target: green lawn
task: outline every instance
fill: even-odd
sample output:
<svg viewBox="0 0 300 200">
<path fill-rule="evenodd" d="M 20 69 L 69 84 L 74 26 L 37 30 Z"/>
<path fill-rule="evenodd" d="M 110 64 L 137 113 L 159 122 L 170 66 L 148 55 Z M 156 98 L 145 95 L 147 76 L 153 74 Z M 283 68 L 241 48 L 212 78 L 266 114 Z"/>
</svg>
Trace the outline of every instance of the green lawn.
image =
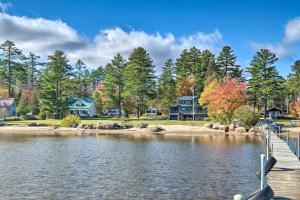
<svg viewBox="0 0 300 200">
<path fill-rule="evenodd" d="M 129 123 L 134 125 L 140 122 L 149 124 L 150 125 L 193 125 L 193 122 L 191 121 L 187 121 L 167 120 L 147 120 L 129 119 L 128 121 Z M 61 121 L 62 120 L 52 119 L 48 119 L 46 120 L 29 120 L 11 121 L 7 121 L 4 123 L 8 124 L 27 125 L 33 123 L 41 124 L 45 124 L 51 126 L 59 126 Z M 95 124 L 99 121 L 104 122 L 115 122 L 119 123 L 123 122 L 123 120 L 113 119 L 105 119 L 102 118 L 98 119 L 83 119 L 82 118 L 81 123 L 86 124 Z M 195 121 L 195 126 L 203 126 L 208 121 Z"/>
<path fill-rule="evenodd" d="M 291 120 L 289 119 L 275 119 L 274 121 L 280 124 L 284 124 L 284 126 L 291 127 L 291 123 L 290 125 Z M 296 126 L 299 127 L 300 125 L 300 120 L 292 120 L 296 122 Z"/>
</svg>

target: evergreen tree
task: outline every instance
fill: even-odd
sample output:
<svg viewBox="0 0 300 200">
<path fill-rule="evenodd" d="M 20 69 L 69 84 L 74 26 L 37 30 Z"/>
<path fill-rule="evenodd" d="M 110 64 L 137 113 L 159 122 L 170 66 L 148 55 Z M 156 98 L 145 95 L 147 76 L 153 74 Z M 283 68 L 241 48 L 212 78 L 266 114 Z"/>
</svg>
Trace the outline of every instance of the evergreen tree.
<svg viewBox="0 0 300 200">
<path fill-rule="evenodd" d="M 242 70 L 241 70 L 239 65 L 236 64 L 236 57 L 234 54 L 232 49 L 228 46 L 224 46 L 222 50 L 217 58 L 217 64 L 219 73 L 220 71 L 220 75 L 223 79 L 224 77 L 237 78 L 241 78 L 242 74 Z"/>
<path fill-rule="evenodd" d="M 191 57 L 189 51 L 186 49 L 184 49 L 179 58 L 176 60 L 175 67 L 177 81 L 183 80 L 184 79 L 194 74 L 192 69 L 193 69 L 190 64 L 190 59 Z"/>
<path fill-rule="evenodd" d="M 100 66 L 96 69 L 91 71 L 90 75 L 90 79 L 92 84 L 93 90 L 95 90 L 97 85 L 102 83 L 104 79 L 105 75 L 104 77 L 104 71 L 102 66 Z"/>
<path fill-rule="evenodd" d="M 168 110 L 169 106 L 175 103 L 176 103 L 176 87 L 175 82 L 174 65 L 171 59 L 168 59 L 162 69 L 162 73 L 159 78 L 159 92 L 161 100 L 162 108 L 164 111 Z"/>
<path fill-rule="evenodd" d="M 132 53 L 130 54 L 128 63 L 126 68 L 124 71 L 125 80 L 124 93 L 125 98 L 127 97 L 131 97 L 134 105 L 136 109 L 137 117 L 139 117 L 143 113 L 146 108 L 146 102 L 147 98 L 152 98 L 155 93 L 155 80 L 154 67 L 152 63 L 152 60 L 146 50 L 140 47 L 134 49 Z"/>
<path fill-rule="evenodd" d="M 102 113 L 103 108 L 103 104 L 101 94 L 99 90 L 94 90 L 92 94 L 92 96 L 95 102 L 95 106 L 97 115 L 100 116 Z"/>
<path fill-rule="evenodd" d="M 291 69 L 291 73 L 288 76 L 288 84 L 289 94 L 290 92 L 292 99 L 290 100 L 298 100 L 299 102 L 300 94 L 300 60 L 298 60 L 292 65 Z"/>
<path fill-rule="evenodd" d="M 206 81 L 207 77 L 219 77 L 217 76 L 221 73 L 218 70 L 215 60 L 215 56 L 208 50 L 204 50 L 202 53 L 201 57 L 202 63 L 201 61 L 202 69 L 206 69 L 205 72 L 205 79 Z"/>
<path fill-rule="evenodd" d="M 85 64 L 82 60 L 79 60 L 76 62 L 74 76 L 75 74 L 75 84 L 76 88 L 74 88 L 75 92 L 76 95 L 74 96 L 81 97 L 86 97 L 87 95 L 88 88 L 89 76 L 89 72 Z"/>
<path fill-rule="evenodd" d="M 68 60 L 65 54 L 61 51 L 58 50 L 54 52 L 54 54 L 49 56 L 47 64 L 45 69 L 42 75 L 41 92 L 40 97 L 40 107 L 42 115 L 46 117 L 55 118 L 62 118 L 65 114 L 67 108 L 66 101 L 66 86 L 67 80 L 71 72 L 71 68 L 68 63 Z"/>
<path fill-rule="evenodd" d="M 39 74 L 38 66 L 42 66 L 44 64 L 38 61 L 40 58 L 40 57 L 31 52 L 30 52 L 26 59 L 27 59 L 26 66 L 27 64 L 26 70 L 27 80 L 27 84 L 26 88 L 32 93 L 37 87 L 38 84 Z"/>
<path fill-rule="evenodd" d="M 254 106 L 258 105 L 264 106 L 265 115 L 266 119 L 266 111 L 268 107 L 268 102 L 274 93 L 272 92 L 278 92 L 277 81 L 281 78 L 278 73 L 274 64 L 275 64 L 278 59 L 275 54 L 266 49 L 262 49 L 257 52 L 250 64 L 251 65 L 247 70 L 251 76 L 249 80 L 248 92 L 250 99 L 253 103 Z"/>
<path fill-rule="evenodd" d="M 203 63 L 202 62 L 202 56 L 201 51 L 196 48 L 197 47 L 192 47 L 189 51 L 185 50 L 182 52 L 181 56 L 177 60 L 175 65 L 176 79 L 177 77 L 176 82 L 177 90 L 181 89 L 177 87 L 187 86 L 189 81 L 190 77 L 194 77 L 195 79 L 195 93 L 199 93 L 203 91 L 206 72 L 208 66 Z M 188 89 L 188 91 L 182 91 L 185 93 L 191 93 L 191 89 L 188 87 L 184 87 Z"/>
<path fill-rule="evenodd" d="M 24 90 L 21 94 L 21 96 L 17 107 L 17 111 L 20 115 L 24 115 L 30 112 L 31 108 L 30 110 L 31 105 L 30 107 L 30 102 L 28 96 L 27 96 L 25 91 Z"/>
<path fill-rule="evenodd" d="M 13 86 L 15 86 L 16 80 L 16 72 L 19 72 L 23 70 L 23 67 L 21 67 L 21 62 L 24 58 L 24 57 L 21 51 L 16 46 L 14 42 L 7 40 L 0 46 L 1 54 L 0 52 L 1 66 L 0 72 L 1 77 L 0 78 L 5 81 L 4 82 L 8 89 L 8 96 L 10 97 L 14 97 L 14 91 Z"/>
<path fill-rule="evenodd" d="M 105 68 L 104 88 L 106 96 L 111 104 L 111 105 L 116 106 L 119 110 L 120 111 L 122 110 L 123 97 L 122 96 L 124 88 L 124 76 L 123 74 L 126 66 L 126 62 L 120 54 L 117 54 L 112 60 Z M 121 111 L 120 113 L 119 111 L 119 116 L 121 116 Z"/>
<path fill-rule="evenodd" d="M 39 99 L 38 94 L 36 91 L 32 91 L 34 92 L 31 92 L 31 103 L 30 101 L 31 111 L 32 115 L 38 115 L 40 111 Z"/>
</svg>

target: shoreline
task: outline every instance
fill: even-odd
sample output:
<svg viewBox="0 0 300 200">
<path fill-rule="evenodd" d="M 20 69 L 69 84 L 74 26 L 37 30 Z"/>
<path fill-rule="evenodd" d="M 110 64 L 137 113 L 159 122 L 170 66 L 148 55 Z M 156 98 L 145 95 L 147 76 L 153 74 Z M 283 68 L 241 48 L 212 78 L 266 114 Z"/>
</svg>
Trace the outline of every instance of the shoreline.
<svg viewBox="0 0 300 200">
<path fill-rule="evenodd" d="M 204 127 L 183 125 L 160 125 L 159 127 L 163 128 L 165 131 L 157 132 L 153 132 L 150 130 L 156 126 L 154 125 L 150 125 L 146 128 L 142 128 L 116 129 L 112 130 L 102 129 L 92 129 L 70 128 L 59 127 L 43 126 L 38 126 L 32 127 L 24 125 L 12 125 L 8 126 L 4 126 L 0 127 L 0 136 L 89 136 L 112 135 L 119 135 L 140 137 L 145 136 L 192 136 L 215 135 L 226 136 L 224 135 L 241 136 L 260 136 L 260 134 L 255 134 L 248 132 L 242 133 L 234 131 L 230 131 L 226 133 L 222 130 L 209 129 Z"/>
</svg>

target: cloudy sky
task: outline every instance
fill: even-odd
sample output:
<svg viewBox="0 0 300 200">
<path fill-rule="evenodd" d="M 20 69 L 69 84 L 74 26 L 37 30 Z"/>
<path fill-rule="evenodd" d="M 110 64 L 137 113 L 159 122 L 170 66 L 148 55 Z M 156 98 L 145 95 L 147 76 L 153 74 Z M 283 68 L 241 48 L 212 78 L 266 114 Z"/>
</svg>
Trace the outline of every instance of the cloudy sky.
<svg viewBox="0 0 300 200">
<path fill-rule="evenodd" d="M 281 1 L 256 0 L 248 1 L 205 1 L 187 0 L 183 1 L 159 0 L 146 1 L 130 0 L 106 0 L 101 1 L 85 0 L 72 1 L 46 0 L 42 1 L 34 0 L 12 0 L 0 2 L 0 42 L 11 40 L 26 53 L 31 51 L 45 58 L 56 49 L 61 49 L 67 53 L 71 62 L 81 59 L 91 68 L 106 64 L 117 53 L 121 53 L 127 57 L 132 49 L 142 45 L 151 55 L 159 71 L 164 61 L 169 58 L 175 59 L 183 49 L 195 46 L 202 50 L 208 49 L 217 54 L 224 44 L 232 46 L 238 58 L 238 62 L 244 67 L 248 65 L 255 51 L 261 48 L 268 48 L 275 52 L 280 59 L 278 66 L 280 72 L 284 75 L 289 74 L 290 66 L 296 59 L 300 59 L 300 12 L 300 3 L 295 0 Z"/>
</svg>

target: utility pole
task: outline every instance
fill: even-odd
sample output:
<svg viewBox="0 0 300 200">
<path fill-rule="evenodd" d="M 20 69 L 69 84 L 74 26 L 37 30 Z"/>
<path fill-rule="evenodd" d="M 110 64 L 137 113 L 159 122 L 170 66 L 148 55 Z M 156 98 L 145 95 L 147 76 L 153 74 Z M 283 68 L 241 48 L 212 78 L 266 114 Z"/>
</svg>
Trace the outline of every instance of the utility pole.
<svg viewBox="0 0 300 200">
<path fill-rule="evenodd" d="M 193 83 L 192 87 L 193 101 L 193 109 L 192 107 L 193 111 L 193 124 L 194 126 L 195 118 L 195 101 L 194 92 L 195 86 Z"/>
</svg>

